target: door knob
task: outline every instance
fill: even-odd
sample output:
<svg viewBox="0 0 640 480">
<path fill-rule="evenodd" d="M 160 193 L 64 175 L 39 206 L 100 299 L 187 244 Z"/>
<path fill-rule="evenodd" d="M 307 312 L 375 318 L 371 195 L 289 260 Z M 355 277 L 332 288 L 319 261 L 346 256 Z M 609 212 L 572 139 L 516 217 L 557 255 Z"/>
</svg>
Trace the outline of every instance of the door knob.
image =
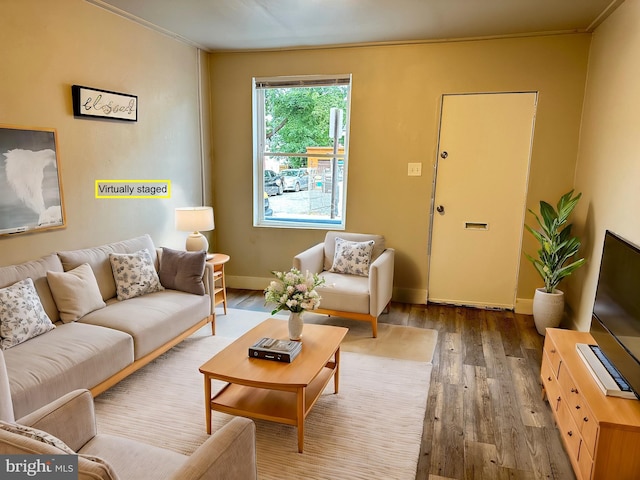
<svg viewBox="0 0 640 480">
<path fill-rule="evenodd" d="M 442 151 L 440 155 L 442 159 L 446 159 L 448 156 L 448 152 L 446 151 Z"/>
<path fill-rule="evenodd" d="M 444 213 L 444 206 L 442 205 L 438 205 L 436 208 L 437 212 L 440 213 Z"/>
</svg>

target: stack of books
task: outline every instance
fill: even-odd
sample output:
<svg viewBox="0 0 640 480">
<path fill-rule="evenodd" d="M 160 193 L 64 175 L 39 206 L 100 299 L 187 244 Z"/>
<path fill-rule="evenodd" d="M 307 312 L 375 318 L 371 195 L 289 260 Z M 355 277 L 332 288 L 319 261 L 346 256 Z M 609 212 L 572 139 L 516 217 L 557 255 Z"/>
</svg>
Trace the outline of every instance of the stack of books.
<svg viewBox="0 0 640 480">
<path fill-rule="evenodd" d="M 302 347 L 302 343 L 288 340 L 281 340 L 269 338 L 263 338 L 249 348 L 249 356 L 253 358 L 258 358 L 288 363 L 292 362 L 300 352 Z"/>
</svg>

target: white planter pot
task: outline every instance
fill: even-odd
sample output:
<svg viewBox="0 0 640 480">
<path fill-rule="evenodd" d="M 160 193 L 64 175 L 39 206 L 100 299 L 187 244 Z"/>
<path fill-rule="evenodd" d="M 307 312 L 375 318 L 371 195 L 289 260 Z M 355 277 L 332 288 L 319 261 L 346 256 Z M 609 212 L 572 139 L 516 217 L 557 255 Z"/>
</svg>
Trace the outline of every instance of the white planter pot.
<svg viewBox="0 0 640 480">
<path fill-rule="evenodd" d="M 564 293 L 557 289 L 550 293 L 545 292 L 545 288 L 538 288 L 535 292 L 533 302 L 533 313 L 535 326 L 539 334 L 544 336 L 546 333 L 546 328 L 555 328 L 559 326 L 564 314 Z"/>
</svg>

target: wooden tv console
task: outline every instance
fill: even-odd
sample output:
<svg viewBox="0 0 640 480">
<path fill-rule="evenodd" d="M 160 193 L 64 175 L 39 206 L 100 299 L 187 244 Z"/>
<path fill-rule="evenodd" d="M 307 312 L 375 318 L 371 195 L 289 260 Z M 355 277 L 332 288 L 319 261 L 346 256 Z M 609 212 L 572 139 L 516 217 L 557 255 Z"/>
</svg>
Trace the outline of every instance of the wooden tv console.
<svg viewBox="0 0 640 480">
<path fill-rule="evenodd" d="M 587 332 L 557 329 L 546 329 L 541 372 L 543 391 L 551 407 L 566 450 L 577 478 L 583 480 L 616 479 L 640 479 L 640 400 L 623 399 L 604 395 L 576 350 L 576 343 L 596 344 L 593 337 Z"/>
</svg>

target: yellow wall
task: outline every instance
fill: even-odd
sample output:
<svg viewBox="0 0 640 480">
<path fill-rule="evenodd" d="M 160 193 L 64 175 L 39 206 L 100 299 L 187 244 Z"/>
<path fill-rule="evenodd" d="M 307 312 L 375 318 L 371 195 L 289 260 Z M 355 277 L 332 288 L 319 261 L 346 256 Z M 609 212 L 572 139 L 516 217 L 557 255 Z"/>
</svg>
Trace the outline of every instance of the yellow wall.
<svg viewBox="0 0 640 480">
<path fill-rule="evenodd" d="M 56 128 L 67 219 L 66 229 L 0 238 L 0 266 L 31 259 L 56 250 L 87 247 L 149 233 L 157 245 L 183 247 L 186 234 L 175 231 L 173 212 L 174 207 L 200 204 L 202 194 L 198 91 L 198 50 L 81 0 L 2 0 L 0 11 L 0 123 L 22 126 Z M 75 84 L 138 95 L 140 121 L 136 123 L 73 118 L 70 87 Z M 168 179 L 172 180 L 173 196 L 167 200 L 95 200 L 93 183 L 97 179 Z M 208 77 L 205 54 L 205 84 Z"/>
<path fill-rule="evenodd" d="M 218 248 L 232 256 L 227 270 L 230 286 L 264 289 L 270 270 L 288 269 L 295 254 L 324 238 L 324 231 L 262 228 L 252 227 L 252 156 L 251 79 L 255 76 L 353 73 L 349 176 L 346 226 L 348 231 L 384 234 L 389 245 L 396 248 L 395 300 L 424 303 L 427 289 L 427 242 L 429 226 L 429 208 L 437 143 L 440 99 L 443 93 L 515 91 L 540 91 L 527 206 L 536 209 L 541 198 L 553 202 L 573 185 L 590 37 L 584 34 L 558 36 L 396 46 L 380 46 L 252 53 L 219 53 L 211 55 L 213 179 L 215 198 Z M 526 311 L 535 288 L 543 284 L 529 263 L 522 259 L 517 296 Z M 407 177 L 408 162 L 423 162 L 422 177 Z M 535 242 L 525 235 L 525 250 L 535 252 Z"/>
<path fill-rule="evenodd" d="M 552 201 L 573 185 L 590 34 L 465 42 L 252 53 L 202 54 L 196 49 L 80 0 L 3 0 L 0 18 L 0 63 L 0 124 L 56 128 L 66 209 L 66 229 L 0 238 L 0 265 L 16 263 L 57 250 L 80 248 L 150 232 L 157 244 L 181 248 L 186 234 L 174 231 L 173 208 L 202 202 L 201 155 L 204 159 L 205 203 L 212 197 L 217 220 L 212 249 L 230 253 L 229 283 L 234 286 L 263 289 L 271 270 L 289 268 L 293 254 L 321 240 L 323 231 L 252 228 L 251 77 L 256 76 L 353 73 L 353 85 L 347 227 L 351 231 L 383 233 L 397 251 L 395 300 L 423 302 L 426 294 L 428 217 L 441 94 L 450 93 L 534 90 L 540 92 L 527 207 L 536 208 L 540 197 Z M 138 95 L 140 120 L 136 123 L 75 119 L 72 113 L 70 85 L 77 84 Z M 95 200 L 94 179 L 172 179 L 173 197 L 169 200 Z M 522 260 L 518 296 L 526 302 L 540 282 L 530 264 Z M 423 162 L 422 177 L 406 176 L 408 162 Z M 525 250 L 532 251 L 536 245 L 525 235 Z M 583 150 L 593 149 L 583 139 Z M 200 136 L 200 121 L 207 131 Z M 206 107 L 199 112 L 199 98 Z"/>
<path fill-rule="evenodd" d="M 583 241 L 582 253 L 587 259 L 587 265 L 570 277 L 571 295 L 570 301 L 576 306 L 575 327 L 581 330 L 589 330 L 605 230 L 609 229 L 640 246 L 640 221 L 638 217 L 640 202 L 640 84 L 638 80 L 640 76 L 640 0 L 627 0 L 597 29 L 593 37 L 590 55 L 579 154 L 576 175 L 576 191 L 583 191 L 583 197 L 577 209 L 574 222 Z"/>
</svg>

